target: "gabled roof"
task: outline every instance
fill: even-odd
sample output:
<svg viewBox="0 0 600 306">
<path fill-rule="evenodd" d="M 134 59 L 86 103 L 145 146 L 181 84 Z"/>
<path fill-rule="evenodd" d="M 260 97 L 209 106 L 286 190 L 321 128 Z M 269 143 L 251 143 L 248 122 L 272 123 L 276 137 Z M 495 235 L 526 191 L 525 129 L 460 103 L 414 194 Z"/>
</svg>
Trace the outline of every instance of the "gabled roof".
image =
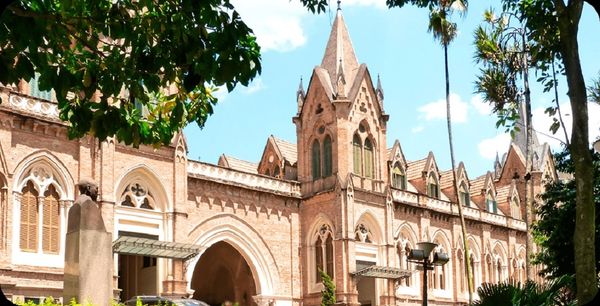
<svg viewBox="0 0 600 306">
<path fill-rule="evenodd" d="M 409 180 L 418 179 L 422 178 L 422 172 L 423 172 L 425 168 L 425 164 L 427 163 L 427 158 L 425 158 L 420 160 L 409 162 L 407 164 L 407 179 Z"/>
<path fill-rule="evenodd" d="M 240 171 L 254 174 L 258 174 L 258 164 L 236 158 L 222 154 L 219 159 L 218 164 L 220 166 Z"/>
<path fill-rule="evenodd" d="M 272 135 L 269 137 L 271 138 L 275 146 L 275 147 L 279 152 L 277 153 L 280 153 L 283 160 L 288 162 L 291 166 L 292 165 L 296 164 L 297 160 L 297 149 L 296 144 L 294 144 L 278 138 Z"/>
<path fill-rule="evenodd" d="M 330 34 L 323 58 L 320 66 L 327 71 L 332 85 L 337 88 L 337 83 L 338 77 L 343 77 L 345 81 L 345 84 L 353 84 L 355 76 L 359 66 L 358 61 L 351 42 L 347 27 L 346 26 L 340 9 L 338 9 L 336 15 Z M 348 93 L 346 86 L 346 97 Z"/>
<path fill-rule="evenodd" d="M 395 161 L 400 161 L 402 165 L 402 166 L 406 168 L 407 164 L 407 162 L 403 153 L 399 140 L 395 139 L 393 146 L 387 150 L 387 157 L 388 161 L 394 162 Z"/>
</svg>

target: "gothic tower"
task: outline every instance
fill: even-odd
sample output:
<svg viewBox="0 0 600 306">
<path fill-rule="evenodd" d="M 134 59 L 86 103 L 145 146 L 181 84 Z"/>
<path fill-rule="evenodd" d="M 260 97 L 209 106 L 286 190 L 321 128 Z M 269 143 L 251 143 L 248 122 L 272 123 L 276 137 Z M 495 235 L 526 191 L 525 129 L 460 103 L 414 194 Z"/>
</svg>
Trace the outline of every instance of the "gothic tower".
<svg viewBox="0 0 600 306">
<path fill-rule="evenodd" d="M 365 64 L 359 64 L 340 9 L 338 8 L 321 64 L 314 68 L 306 92 L 300 87 L 297 93 L 298 111 L 292 122 L 296 123 L 298 156 L 298 179 L 301 184 L 302 201 L 300 211 L 303 251 L 303 290 L 307 305 L 318 304 L 322 287 L 319 269 L 334 277 L 338 301 L 343 304 L 356 305 L 360 303 L 387 304 L 381 298 L 393 296 L 393 285 L 386 280 L 375 287 L 374 280 L 361 281 L 352 275 L 366 265 L 379 265 L 388 266 L 393 250 L 393 238 L 388 226 L 393 218 L 393 212 L 387 188 L 388 175 L 386 137 L 386 125 L 388 117 L 383 110 L 383 92 L 379 80 L 376 88 Z"/>
</svg>

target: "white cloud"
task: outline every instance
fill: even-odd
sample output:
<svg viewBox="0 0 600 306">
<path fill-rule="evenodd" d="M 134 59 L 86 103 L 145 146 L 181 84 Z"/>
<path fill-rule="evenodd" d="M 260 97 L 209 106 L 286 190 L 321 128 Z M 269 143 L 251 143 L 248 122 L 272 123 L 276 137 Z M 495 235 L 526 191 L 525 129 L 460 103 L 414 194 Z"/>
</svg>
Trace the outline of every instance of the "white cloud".
<svg viewBox="0 0 600 306">
<path fill-rule="evenodd" d="M 478 145 L 479 153 L 483 158 L 491 160 L 495 159 L 496 154 L 502 155 L 507 150 L 511 140 L 510 134 L 504 133 L 504 134 L 500 134 L 494 137 L 485 139 L 481 141 Z"/>
<path fill-rule="evenodd" d="M 539 108 L 535 108 L 532 112 L 533 119 L 532 117 L 533 126 L 537 133 L 538 138 L 541 143 L 548 142 L 552 148 L 559 149 L 561 142 L 565 141 L 565 135 L 561 126 L 555 135 L 549 131 L 549 128 L 553 122 L 553 118 L 544 113 L 545 108 L 541 107 Z M 588 103 L 589 127 L 589 139 L 590 143 L 600 136 L 600 105 L 593 103 Z M 564 102 L 560 104 L 563 120 L 565 124 L 569 139 L 571 136 L 572 116 L 570 103 Z M 556 117 L 558 120 L 558 113 Z"/>
<path fill-rule="evenodd" d="M 248 94 L 252 94 L 261 90 L 265 89 L 266 87 L 263 82 L 262 79 L 263 78 L 257 78 L 252 81 L 252 83 L 245 89 L 245 93 Z"/>
<path fill-rule="evenodd" d="M 471 106 L 473 106 L 480 116 L 481 115 L 488 115 L 492 113 L 492 107 L 489 103 L 485 102 L 480 94 L 476 94 L 478 95 L 473 96 L 470 101 Z"/>
<path fill-rule="evenodd" d="M 234 0 L 233 3 L 235 8 L 240 14 L 244 21 L 255 33 L 262 52 L 273 50 L 281 52 L 290 51 L 305 44 L 306 38 L 301 26 L 301 18 L 309 13 L 302 5 L 300 1 L 270 0 L 255 0 L 251 1 L 245 0 Z"/>
<path fill-rule="evenodd" d="M 415 134 L 418 133 L 422 132 L 424 129 L 424 127 L 422 126 L 415 126 L 417 127 L 413 127 L 411 130 L 411 132 Z"/>
<path fill-rule="evenodd" d="M 444 98 L 439 100 L 426 104 L 418 108 L 418 111 L 424 114 L 425 120 L 429 121 L 433 120 L 442 119 L 446 119 L 446 102 Z M 452 120 L 453 123 L 465 123 L 467 120 L 467 114 L 468 104 L 461 100 L 460 96 L 454 93 L 450 93 L 450 101 Z"/>
</svg>

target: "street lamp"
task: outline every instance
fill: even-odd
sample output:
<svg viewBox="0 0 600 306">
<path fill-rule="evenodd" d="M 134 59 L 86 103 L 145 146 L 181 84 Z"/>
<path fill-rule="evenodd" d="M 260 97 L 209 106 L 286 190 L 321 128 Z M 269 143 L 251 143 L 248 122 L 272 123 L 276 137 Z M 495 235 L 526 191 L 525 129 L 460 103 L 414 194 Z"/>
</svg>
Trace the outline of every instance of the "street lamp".
<svg viewBox="0 0 600 306">
<path fill-rule="evenodd" d="M 435 266 L 441 266 L 445 264 L 449 261 L 449 255 L 443 252 L 434 252 L 432 261 L 430 257 L 432 251 L 438 245 L 431 242 L 420 242 L 416 244 L 416 248 L 411 250 L 410 251 L 407 257 L 407 261 L 418 264 L 423 266 L 423 301 L 422 306 L 428 306 L 427 289 L 427 270 L 433 270 Z"/>
</svg>

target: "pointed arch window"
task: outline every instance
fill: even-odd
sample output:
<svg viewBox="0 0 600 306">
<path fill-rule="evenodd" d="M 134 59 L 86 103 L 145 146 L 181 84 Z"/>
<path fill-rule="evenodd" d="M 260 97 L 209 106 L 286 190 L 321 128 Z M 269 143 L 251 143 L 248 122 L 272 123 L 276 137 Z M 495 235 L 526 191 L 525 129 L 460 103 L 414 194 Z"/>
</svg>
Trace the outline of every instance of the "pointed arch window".
<svg viewBox="0 0 600 306">
<path fill-rule="evenodd" d="M 406 188 L 406 177 L 402 168 L 401 167 L 399 162 L 396 162 L 393 167 L 392 170 L 392 187 L 399 189 L 405 190 Z"/>
<path fill-rule="evenodd" d="M 430 197 L 435 198 L 439 198 L 439 190 L 438 181 L 436 175 L 432 170 L 429 174 L 427 181 L 427 195 Z"/>
<path fill-rule="evenodd" d="M 486 208 L 488 212 L 492 213 L 497 214 L 497 203 L 495 198 L 491 189 L 487 191 L 486 196 Z"/>
<path fill-rule="evenodd" d="M 59 197 L 58 193 L 53 185 L 50 185 L 44 194 L 43 210 L 42 215 L 43 215 L 42 240 L 42 249 L 44 253 L 52 253 L 56 254 L 59 252 L 60 232 L 60 212 Z"/>
<path fill-rule="evenodd" d="M 22 251 L 31 252 L 37 252 L 38 242 L 37 240 L 38 236 L 38 223 L 39 219 L 38 214 L 38 193 L 30 180 L 22 190 L 20 217 L 20 247 Z"/>
<path fill-rule="evenodd" d="M 323 141 L 323 177 L 327 177 L 332 175 L 332 143 L 330 135 L 326 135 Z"/>
<path fill-rule="evenodd" d="M 354 173 L 362 176 L 363 172 L 362 171 L 362 143 L 361 138 L 356 133 L 353 137 L 353 163 Z"/>
<path fill-rule="evenodd" d="M 315 278 L 317 283 L 322 281 L 319 271 L 323 271 L 333 278 L 334 276 L 334 257 L 333 234 L 329 226 L 325 224 L 323 224 L 316 234 L 315 249 L 314 247 L 315 268 L 314 272 L 316 276 Z"/>
<path fill-rule="evenodd" d="M 321 158 L 320 145 L 319 141 L 315 139 L 313 142 L 312 147 L 311 154 L 312 152 L 312 174 L 313 180 L 315 180 L 321 178 Z"/>
<path fill-rule="evenodd" d="M 372 142 L 368 137 L 366 140 L 365 138 L 364 153 L 364 163 L 365 177 L 369 178 L 373 178 L 374 176 L 374 166 L 373 168 L 374 160 L 373 144 Z"/>
<path fill-rule="evenodd" d="M 462 181 L 459 187 L 459 201 L 461 205 L 468 207 L 470 206 L 470 197 L 469 190 L 466 183 L 463 181 Z"/>
</svg>

